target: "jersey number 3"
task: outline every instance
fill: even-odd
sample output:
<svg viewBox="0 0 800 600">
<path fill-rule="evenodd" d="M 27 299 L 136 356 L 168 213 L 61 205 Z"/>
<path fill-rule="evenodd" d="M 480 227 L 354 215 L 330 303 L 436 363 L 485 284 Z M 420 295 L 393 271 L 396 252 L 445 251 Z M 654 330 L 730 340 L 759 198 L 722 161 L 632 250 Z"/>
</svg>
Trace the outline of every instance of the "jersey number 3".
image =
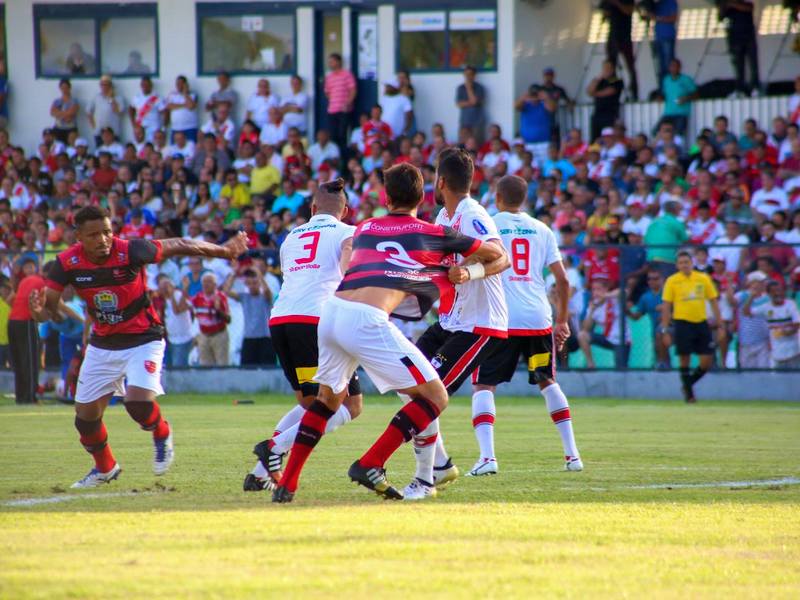
<svg viewBox="0 0 800 600">
<path fill-rule="evenodd" d="M 306 244 L 301 248 L 308 251 L 308 255 L 302 258 L 295 259 L 296 264 L 307 264 L 313 262 L 316 258 L 317 251 L 320 238 L 320 231 L 311 231 L 303 234 L 299 236 L 299 239 L 310 239 L 309 243 Z"/>
<path fill-rule="evenodd" d="M 528 240 L 524 238 L 513 238 L 511 242 L 512 268 L 517 275 L 526 275 L 529 273 L 530 265 L 530 244 Z"/>
</svg>

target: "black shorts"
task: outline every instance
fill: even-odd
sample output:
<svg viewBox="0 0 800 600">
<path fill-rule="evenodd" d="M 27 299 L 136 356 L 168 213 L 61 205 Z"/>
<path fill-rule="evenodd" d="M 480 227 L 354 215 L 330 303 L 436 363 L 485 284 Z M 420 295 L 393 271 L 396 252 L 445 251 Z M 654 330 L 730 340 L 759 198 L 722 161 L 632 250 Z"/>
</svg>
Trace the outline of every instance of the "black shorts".
<svg viewBox="0 0 800 600">
<path fill-rule="evenodd" d="M 319 385 L 313 381 L 318 367 L 318 346 L 317 325 L 308 323 L 282 323 L 269 326 L 274 349 L 285 375 L 293 390 L 301 392 L 303 396 L 317 396 Z M 359 379 L 357 372 L 353 374 L 348 386 L 348 395 L 353 396 L 362 394 Z"/>
<path fill-rule="evenodd" d="M 714 350 L 714 346 L 710 328 L 707 321 L 696 323 L 680 320 L 674 320 L 674 339 L 677 355 L 688 355 L 692 354 L 705 355 L 713 354 Z"/>
<path fill-rule="evenodd" d="M 502 383 L 511 381 L 520 361 L 520 356 L 524 359 L 529 375 L 529 383 L 537 384 L 549 379 L 555 379 L 555 349 L 552 332 L 548 334 L 524 336 L 513 336 L 504 340 L 498 352 L 480 365 L 473 376 L 473 383 L 490 386 L 496 386 Z"/>
<path fill-rule="evenodd" d="M 506 340 L 496 337 L 484 336 L 469 332 L 451 332 L 444 330 L 438 323 L 428 328 L 415 344 L 437 371 L 449 394 L 455 393 L 463 383 L 479 365 L 495 354 Z"/>
</svg>

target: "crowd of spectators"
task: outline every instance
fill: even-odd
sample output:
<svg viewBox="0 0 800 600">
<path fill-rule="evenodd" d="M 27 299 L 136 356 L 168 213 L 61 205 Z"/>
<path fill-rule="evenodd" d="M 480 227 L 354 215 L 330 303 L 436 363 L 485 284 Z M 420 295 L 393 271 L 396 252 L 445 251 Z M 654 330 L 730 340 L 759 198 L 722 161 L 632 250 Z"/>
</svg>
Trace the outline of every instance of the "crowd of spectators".
<svg viewBox="0 0 800 600">
<path fill-rule="evenodd" d="M 351 126 L 356 81 L 333 55 L 324 89 L 329 98 L 329 120 L 313 133 L 308 127 L 309 100 L 300 77 L 291 78 L 291 94 L 279 98 L 263 78 L 243 106 L 226 73 L 218 75 L 219 89 L 202 103 L 185 77 L 178 77 L 173 90 L 161 96 L 148 77 L 141 78 L 141 92 L 129 100 L 116 92 L 110 76 L 100 78 L 98 95 L 85 107 L 72 97 L 70 81 L 62 79 L 37 151 L 29 156 L 0 129 L 0 353 L 9 298 L 30 264 L 39 267 L 75 241 L 71 219 L 78 208 L 96 204 L 109 210 L 115 233 L 126 239 L 184 236 L 222 243 L 237 229 L 247 232 L 250 250 L 232 265 L 222 260 L 165 261 L 148 269 L 148 284 L 168 331 L 168 366 L 276 363 L 266 324 L 273 300 L 280 292 L 279 248 L 290 230 L 310 219 L 312 195 L 319 184 L 343 175 L 353 224 L 388 212 L 381 170 L 402 161 L 420 167 L 427 183 L 419 217 L 432 220 L 437 210 L 433 192 L 436 157 L 448 144 L 460 144 L 472 154 L 476 167 L 471 193 L 493 214 L 495 183 L 506 173 L 517 173 L 529 183 L 529 211 L 554 229 L 567 259 L 572 285 L 571 314 L 575 334 L 569 349 L 583 347 L 588 367 L 593 365 L 592 346 L 613 348 L 618 366 L 627 364 L 630 348 L 629 321 L 650 315 L 658 366 L 667 367 L 668 355 L 658 343 L 656 311 L 664 278 L 673 272 L 677 249 L 690 246 L 698 268 L 709 272 L 723 294 L 725 326 L 739 347 L 738 360 L 722 348 L 720 366 L 770 366 L 748 359 L 747 346 L 770 342 L 766 321 L 742 312 L 751 293 L 764 298 L 767 282 L 776 281 L 791 299 L 800 288 L 800 136 L 800 78 L 785 115 L 762 125 L 751 119 L 731 125 L 723 114 L 692 140 L 685 135 L 686 123 L 667 113 L 654 132 L 629 132 L 605 101 L 621 92 L 612 62 L 589 87 L 601 116 L 592 126 L 593 132 L 559 131 L 554 115 L 559 105 L 572 104 L 551 69 L 514 104 L 521 118 L 517 137 L 506 136 L 498 125 L 489 123 L 483 106 L 487 93 L 475 68 L 467 67 L 453 103 L 460 112 L 460 130 L 448 133 L 440 123 L 425 132 L 416 127 L 413 86 L 407 72 L 383 83 L 379 103 Z M 83 138 L 76 126 L 80 110 L 88 113 L 92 136 Z M 63 332 L 53 331 L 48 339 L 69 338 L 71 347 L 79 346 L 75 327 Z M 690 102 L 691 87 L 677 84 L 677 97 Z M 132 139 L 120 139 L 124 119 L 131 120 Z M 680 75 L 679 63 L 673 61 L 664 80 Z"/>
</svg>

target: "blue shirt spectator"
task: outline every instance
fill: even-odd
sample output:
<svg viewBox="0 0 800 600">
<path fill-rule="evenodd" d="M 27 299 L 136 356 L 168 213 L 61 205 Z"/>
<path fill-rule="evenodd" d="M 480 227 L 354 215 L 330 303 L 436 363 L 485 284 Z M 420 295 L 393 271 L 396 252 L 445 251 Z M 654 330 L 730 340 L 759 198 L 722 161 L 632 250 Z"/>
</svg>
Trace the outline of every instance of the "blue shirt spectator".
<svg viewBox="0 0 800 600">
<path fill-rule="evenodd" d="M 294 186 L 291 181 L 287 179 L 283 184 L 283 193 L 277 197 L 272 206 L 272 212 L 277 213 L 284 209 L 289 209 L 292 216 L 296 216 L 299 209 L 303 204 L 305 200 L 304 196 L 295 190 Z"/>
<path fill-rule="evenodd" d="M 551 142 L 554 113 L 556 109 L 556 105 L 545 92 L 541 91 L 538 86 L 531 86 L 527 93 L 518 99 L 515 106 L 520 113 L 520 135 L 526 144 L 539 144 Z"/>
</svg>

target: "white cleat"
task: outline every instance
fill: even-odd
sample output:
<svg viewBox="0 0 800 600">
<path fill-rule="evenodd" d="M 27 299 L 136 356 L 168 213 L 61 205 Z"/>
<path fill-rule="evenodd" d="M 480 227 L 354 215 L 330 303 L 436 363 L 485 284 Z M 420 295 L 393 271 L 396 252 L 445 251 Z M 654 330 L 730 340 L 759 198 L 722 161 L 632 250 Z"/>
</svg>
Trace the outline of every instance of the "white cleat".
<svg viewBox="0 0 800 600">
<path fill-rule="evenodd" d="M 437 496 L 437 491 L 435 486 L 424 483 L 419 478 L 414 478 L 408 486 L 406 486 L 403 492 L 404 498 L 402 499 L 409 501 L 416 501 L 423 500 L 427 498 L 431 498 Z"/>
<path fill-rule="evenodd" d="M 80 480 L 73 483 L 70 487 L 73 489 L 84 489 L 97 487 L 100 485 L 117 479 L 121 471 L 121 467 L 116 463 L 111 470 L 105 473 L 99 472 L 96 468 L 92 468 L 86 476 Z"/>
<path fill-rule="evenodd" d="M 159 440 L 154 438 L 154 452 L 153 471 L 155 475 L 159 476 L 165 474 L 169 469 L 174 459 L 174 453 L 172 429 L 170 429 L 170 433 L 166 438 Z"/>
<path fill-rule="evenodd" d="M 492 458 L 481 458 L 466 475 L 468 477 L 475 477 L 489 475 L 495 475 L 500 471 L 496 459 Z"/>
<path fill-rule="evenodd" d="M 448 458 L 448 462 L 442 467 L 434 467 L 434 486 L 441 489 L 454 482 L 458 479 L 460 472 L 457 466 L 455 466 Z"/>
<path fill-rule="evenodd" d="M 578 472 L 583 470 L 583 463 L 579 457 L 571 457 L 566 460 L 564 468 L 565 471 L 573 471 Z"/>
</svg>

